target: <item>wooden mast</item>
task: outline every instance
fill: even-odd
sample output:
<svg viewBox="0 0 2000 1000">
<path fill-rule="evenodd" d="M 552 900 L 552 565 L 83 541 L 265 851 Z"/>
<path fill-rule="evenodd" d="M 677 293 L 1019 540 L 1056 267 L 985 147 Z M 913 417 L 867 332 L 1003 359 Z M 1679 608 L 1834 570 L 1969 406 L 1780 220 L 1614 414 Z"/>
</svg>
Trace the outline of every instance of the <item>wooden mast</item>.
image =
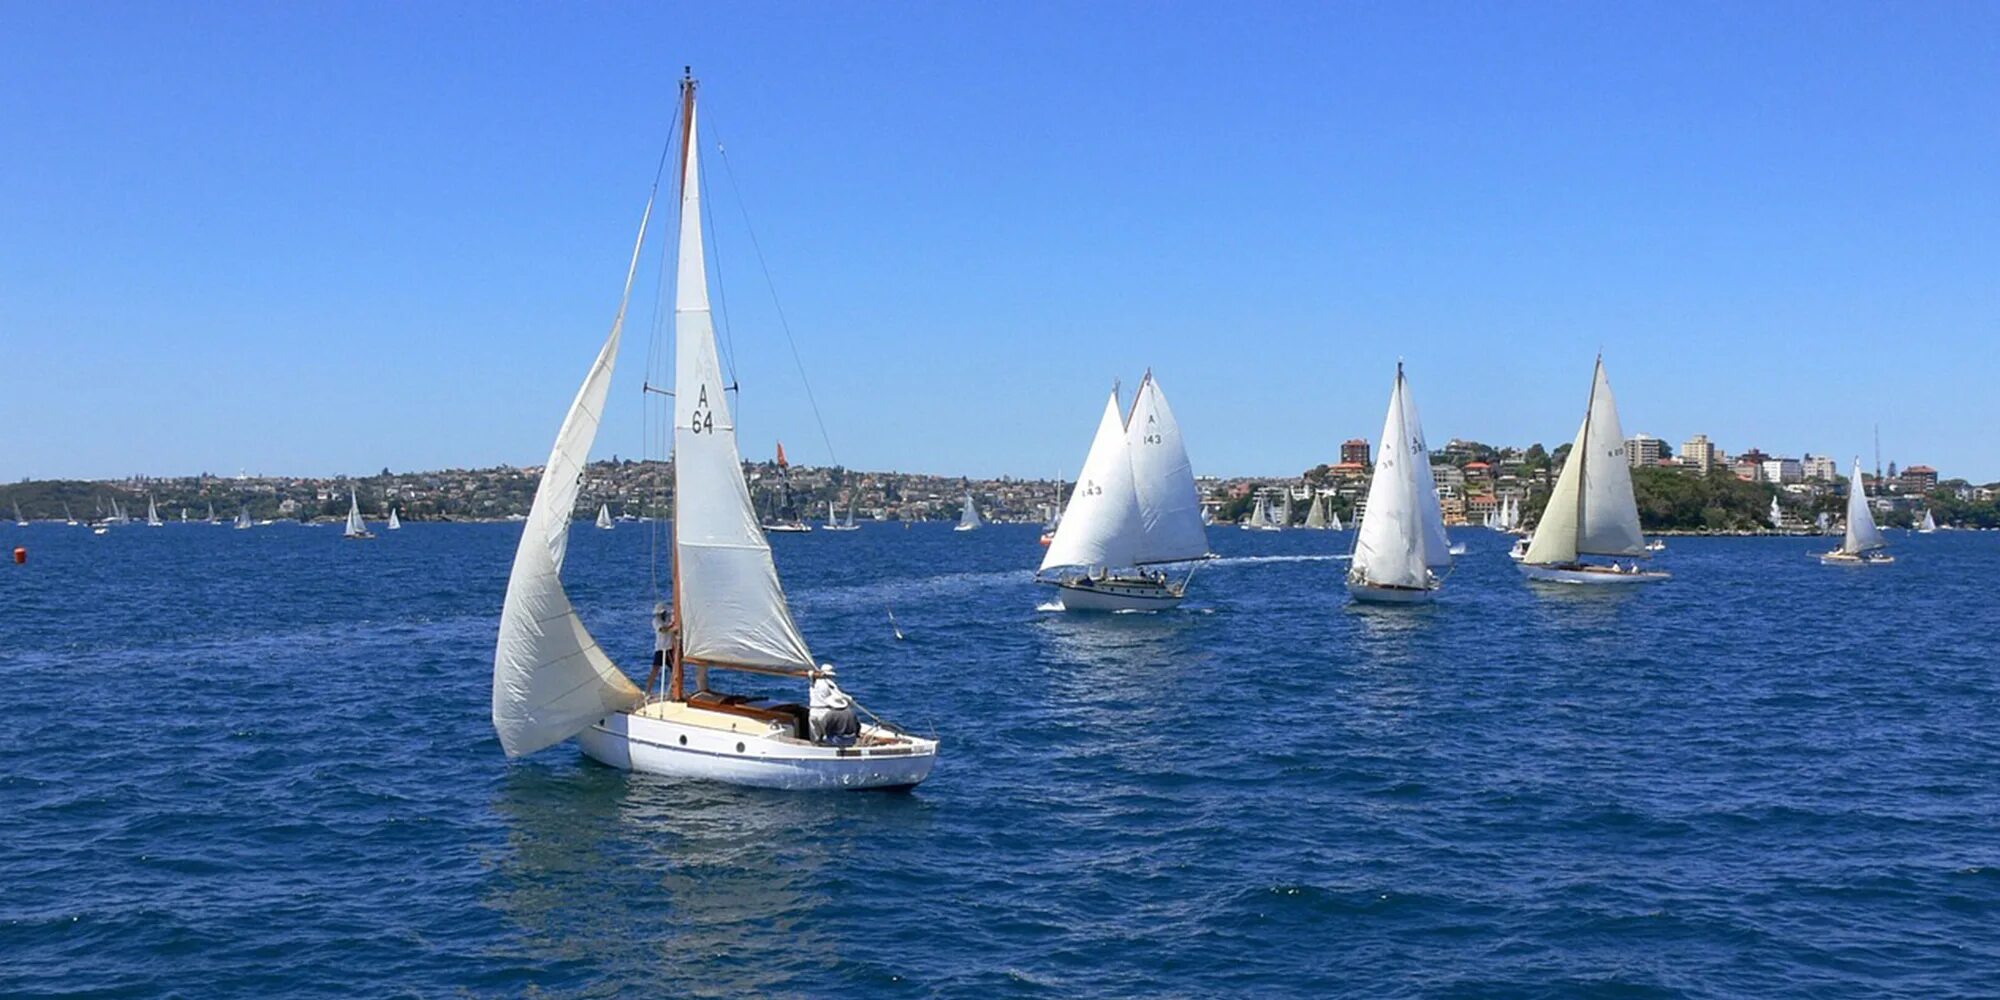
<svg viewBox="0 0 2000 1000">
<path fill-rule="evenodd" d="M 673 591 L 673 616 L 671 624 L 670 673 L 670 700 L 678 702 L 685 702 L 682 627 L 684 620 L 682 609 L 683 592 L 677 536 L 680 519 L 678 509 L 682 491 L 675 489 L 675 515 L 670 530 L 671 558 L 671 583 Z M 689 162 L 698 152 L 692 147 L 694 107 L 696 84 L 689 67 L 684 67 L 681 114 L 683 155 L 681 159 L 681 205 L 685 205 Z M 681 334 L 676 328 L 676 338 Z"/>
</svg>

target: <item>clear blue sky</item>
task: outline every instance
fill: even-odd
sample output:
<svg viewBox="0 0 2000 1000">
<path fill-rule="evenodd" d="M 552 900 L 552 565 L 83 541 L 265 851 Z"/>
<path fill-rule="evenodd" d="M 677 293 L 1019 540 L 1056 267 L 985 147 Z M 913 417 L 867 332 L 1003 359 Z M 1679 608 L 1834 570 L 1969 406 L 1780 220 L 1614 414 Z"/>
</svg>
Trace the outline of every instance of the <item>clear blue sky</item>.
<svg viewBox="0 0 2000 1000">
<path fill-rule="evenodd" d="M 842 462 L 852 467 L 1041 476 L 1079 464 L 1111 380 L 1153 366 L 1182 418 L 1199 472 L 1287 474 L 1335 457 L 1341 439 L 1378 434 L 1396 358 L 1405 357 L 1429 437 L 1556 445 L 1575 433 L 1596 349 L 1603 347 L 1626 427 L 1678 441 L 1704 431 L 1732 452 L 1866 454 L 1879 421 L 1885 458 L 2000 480 L 2000 4 L 692 4 L 37 4 L 14 0 L 0 45 L 0 478 L 210 472 L 329 473 L 539 462 L 609 320 L 684 62 L 703 79 L 703 124 L 724 142 Z M 711 190 L 739 371 L 745 452 L 826 461 L 720 161 L 710 156 Z M 653 297 L 643 290 L 600 453 L 640 454 L 638 399 Z"/>
</svg>

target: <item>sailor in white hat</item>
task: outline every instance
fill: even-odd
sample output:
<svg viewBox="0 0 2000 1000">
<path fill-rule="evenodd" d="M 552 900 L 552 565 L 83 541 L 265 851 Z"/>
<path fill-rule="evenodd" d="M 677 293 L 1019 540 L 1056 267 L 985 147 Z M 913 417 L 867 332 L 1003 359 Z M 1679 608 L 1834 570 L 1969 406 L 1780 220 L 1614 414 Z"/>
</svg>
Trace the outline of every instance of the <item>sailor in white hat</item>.
<svg viewBox="0 0 2000 1000">
<path fill-rule="evenodd" d="M 836 745 L 850 745 L 859 734 L 859 722 L 851 699 L 839 687 L 836 680 L 837 671 L 832 663 L 822 663 L 814 673 L 809 702 L 809 721 L 812 737 L 815 742 Z"/>
</svg>

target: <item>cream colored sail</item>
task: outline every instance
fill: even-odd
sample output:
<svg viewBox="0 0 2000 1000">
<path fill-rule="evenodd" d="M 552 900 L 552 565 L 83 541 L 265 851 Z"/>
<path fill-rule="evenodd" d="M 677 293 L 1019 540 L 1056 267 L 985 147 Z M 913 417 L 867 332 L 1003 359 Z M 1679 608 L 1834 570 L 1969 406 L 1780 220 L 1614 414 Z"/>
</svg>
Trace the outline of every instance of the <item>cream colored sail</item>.
<svg viewBox="0 0 2000 1000">
<path fill-rule="evenodd" d="M 542 474 L 517 550 L 510 575 L 495 652 L 491 713 L 503 749 L 512 757 L 529 753 L 569 738 L 606 713 L 639 705 L 644 696 L 608 657 L 574 611 L 560 580 L 570 519 L 610 385 L 641 247 L 653 203 L 648 199 L 619 309 L 609 334 L 566 415 Z"/>
<path fill-rule="evenodd" d="M 1523 561 L 1538 564 L 1574 563 L 1580 554 L 1639 557 L 1647 555 L 1638 517 L 1622 432 L 1601 357 L 1595 369 L 1589 407 Z"/>
<path fill-rule="evenodd" d="M 1208 554 L 1207 536 L 1201 520 L 1200 499 L 1178 423 L 1161 388 L 1149 373 L 1142 379 L 1124 435 L 1136 500 L 1140 533 L 1133 556 L 1135 566 L 1200 559 Z"/>
<path fill-rule="evenodd" d="M 1319 530 L 1328 528 L 1326 500 L 1324 496 L 1315 495 L 1304 524 L 1304 528 Z"/>
<path fill-rule="evenodd" d="M 1856 459 L 1850 484 L 1845 535 L 1840 551 L 1853 555 L 1887 547 L 1887 541 L 1874 521 L 1863 481 L 1861 467 Z"/>
<path fill-rule="evenodd" d="M 1124 424 L 1115 390 L 1108 399 L 1091 446 L 1055 534 L 1041 564 L 1042 571 L 1060 567 L 1126 567 L 1136 564 L 1142 531 L 1141 514 L 1133 482 Z"/>
<path fill-rule="evenodd" d="M 675 319 L 676 355 L 674 456 L 675 496 L 675 595 L 681 618 L 683 659 L 703 663 L 808 670 L 813 666 L 811 654 L 790 613 L 766 539 L 755 512 L 744 476 L 714 333 L 707 282 L 701 220 L 698 120 L 690 103 L 683 163 Z"/>
</svg>

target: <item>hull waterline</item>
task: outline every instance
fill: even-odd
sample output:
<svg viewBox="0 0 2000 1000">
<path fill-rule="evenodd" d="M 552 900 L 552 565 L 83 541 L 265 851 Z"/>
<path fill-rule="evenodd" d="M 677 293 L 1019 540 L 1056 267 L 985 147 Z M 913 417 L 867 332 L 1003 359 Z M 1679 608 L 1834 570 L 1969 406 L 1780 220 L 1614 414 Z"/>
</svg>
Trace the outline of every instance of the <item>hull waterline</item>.
<svg viewBox="0 0 2000 1000">
<path fill-rule="evenodd" d="M 936 762 L 937 742 L 902 736 L 894 747 L 831 747 L 792 738 L 781 727 L 745 718 L 732 729 L 630 713 L 614 713 L 595 722 L 576 737 L 583 753 L 603 764 L 631 771 L 762 788 L 815 791 L 908 789 L 924 781 Z M 883 732 L 870 725 L 863 733 Z"/>
<path fill-rule="evenodd" d="M 1663 571 L 1644 570 L 1627 572 L 1604 567 L 1596 567 L 1547 565 L 1519 562 L 1516 567 L 1531 581 L 1588 586 L 1628 586 L 1663 582 L 1671 578 L 1671 574 Z"/>
</svg>

